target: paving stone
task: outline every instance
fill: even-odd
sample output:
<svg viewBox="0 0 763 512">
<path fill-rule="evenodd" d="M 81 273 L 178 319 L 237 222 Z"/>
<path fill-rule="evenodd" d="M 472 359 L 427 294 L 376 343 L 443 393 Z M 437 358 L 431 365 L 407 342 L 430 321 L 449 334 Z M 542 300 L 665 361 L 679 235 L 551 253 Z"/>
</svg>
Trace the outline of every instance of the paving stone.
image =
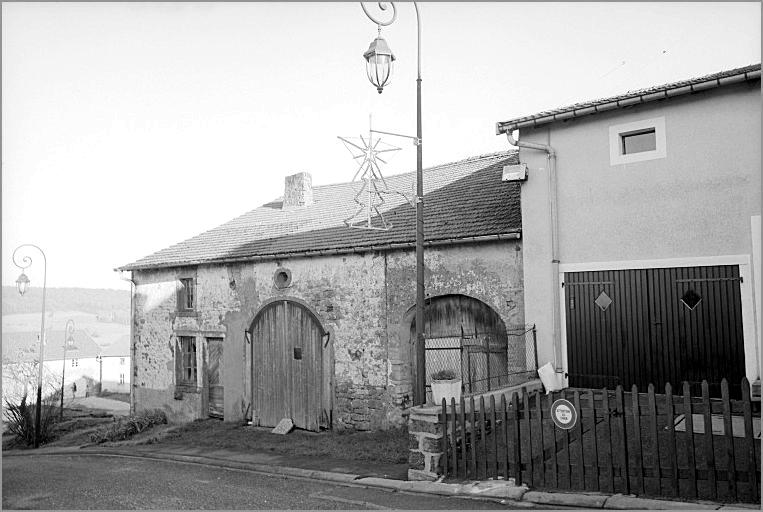
<svg viewBox="0 0 763 512">
<path fill-rule="evenodd" d="M 278 424 L 270 433 L 284 435 L 290 433 L 294 426 L 292 420 L 289 418 L 283 418 Z"/>
<path fill-rule="evenodd" d="M 408 480 L 411 481 L 415 480 L 418 481 L 422 480 L 431 481 L 435 481 L 440 477 L 436 474 L 428 471 L 413 469 L 408 469 Z"/>
<path fill-rule="evenodd" d="M 486 497 L 491 497 L 516 500 L 521 500 L 528 489 L 526 486 L 516 486 L 512 481 L 497 480 L 476 482 L 472 484 L 461 484 L 460 489 L 461 493 L 481 496 Z"/>
<path fill-rule="evenodd" d="M 602 508 L 607 500 L 608 496 L 597 494 L 573 493 L 561 493 L 532 491 L 528 491 L 522 496 L 522 500 L 540 504 L 575 506 L 590 508 Z"/>
<path fill-rule="evenodd" d="M 628 496 L 620 494 L 615 494 L 607 499 L 603 508 L 612 509 L 630 510 L 635 509 L 664 510 L 715 510 L 719 508 L 719 504 L 703 503 L 693 503 L 677 501 L 664 500 L 641 498 L 634 496 Z"/>
</svg>

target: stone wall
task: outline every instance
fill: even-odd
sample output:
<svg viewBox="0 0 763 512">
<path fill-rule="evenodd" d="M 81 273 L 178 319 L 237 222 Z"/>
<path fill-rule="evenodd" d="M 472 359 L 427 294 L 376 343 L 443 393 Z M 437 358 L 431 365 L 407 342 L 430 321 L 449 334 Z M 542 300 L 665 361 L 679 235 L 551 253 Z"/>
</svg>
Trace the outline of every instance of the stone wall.
<svg viewBox="0 0 763 512">
<path fill-rule="evenodd" d="M 313 312 L 325 330 L 330 333 L 333 395 L 333 427 L 337 429 L 382 429 L 403 424 L 413 397 L 412 392 L 409 330 L 415 302 L 415 256 L 413 251 L 396 251 L 298 258 L 133 272 L 133 279 L 136 284 L 133 317 L 134 368 L 133 381 L 136 411 L 160 406 L 180 420 L 206 417 L 206 337 L 223 337 L 223 359 L 224 411 L 226 421 L 240 421 L 251 416 L 251 349 L 244 334 L 263 305 L 277 298 L 299 301 Z M 510 241 L 427 248 L 425 252 L 427 295 L 464 294 L 481 300 L 495 310 L 507 325 L 524 324 L 522 297 L 522 260 L 519 242 Z M 197 336 L 198 389 L 175 394 L 175 340 L 182 335 Z M 176 292 L 180 277 L 196 277 L 196 311 L 191 315 L 177 313 Z M 275 271 L 286 268 L 291 271 L 291 284 L 282 290 L 274 284 Z"/>
</svg>

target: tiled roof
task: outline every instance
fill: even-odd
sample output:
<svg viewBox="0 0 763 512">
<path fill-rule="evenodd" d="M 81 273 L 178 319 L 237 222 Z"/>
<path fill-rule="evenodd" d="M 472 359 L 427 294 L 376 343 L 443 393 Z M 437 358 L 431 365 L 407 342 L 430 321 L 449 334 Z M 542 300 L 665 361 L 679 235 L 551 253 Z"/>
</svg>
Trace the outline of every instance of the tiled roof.
<svg viewBox="0 0 763 512">
<path fill-rule="evenodd" d="M 401 193 L 413 195 L 415 188 L 415 172 L 386 177 L 387 189 L 395 193 L 384 194 L 385 203 L 379 209 L 392 228 L 384 231 L 349 228 L 342 222 L 354 214 L 359 207 L 354 198 L 363 185 L 362 181 L 313 187 L 314 203 L 307 207 L 282 209 L 281 198 L 253 210 L 218 227 L 117 269 L 132 270 L 273 257 L 346 249 L 380 248 L 415 242 L 415 209 Z M 503 165 L 518 163 L 517 153 L 513 151 L 480 156 L 430 168 L 424 170 L 425 240 L 430 241 L 459 239 L 492 235 L 517 234 L 521 229 L 519 184 L 501 181 Z M 379 219 L 375 218 L 371 225 L 378 225 Z M 357 218 L 352 221 L 357 224 L 363 218 Z"/>
<path fill-rule="evenodd" d="M 759 80 L 761 75 L 761 63 L 695 78 L 628 92 L 620 95 L 601 99 L 578 103 L 568 106 L 496 123 L 496 133 L 500 135 L 524 127 L 538 126 L 561 120 L 581 117 L 636 104 L 659 100 L 749 80 Z"/>
<path fill-rule="evenodd" d="M 2 356 L 4 362 L 33 361 L 39 357 L 38 332 L 2 332 Z M 92 338 L 85 331 L 75 330 L 72 334 L 76 351 L 67 347 L 67 358 L 75 357 L 80 358 L 94 358 L 102 351 Z M 63 344 L 67 334 L 64 330 L 46 331 L 47 342 L 43 353 L 45 361 L 59 360 L 63 359 Z"/>
</svg>

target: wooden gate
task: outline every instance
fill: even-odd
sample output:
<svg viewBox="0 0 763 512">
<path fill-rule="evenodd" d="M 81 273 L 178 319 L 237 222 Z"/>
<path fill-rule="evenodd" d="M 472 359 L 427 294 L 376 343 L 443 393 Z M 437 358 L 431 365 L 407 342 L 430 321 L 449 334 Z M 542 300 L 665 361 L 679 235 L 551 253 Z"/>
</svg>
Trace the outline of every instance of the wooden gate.
<svg viewBox="0 0 763 512">
<path fill-rule="evenodd" d="M 223 338 L 207 338 L 208 348 L 208 364 L 207 371 L 208 387 L 208 400 L 209 404 L 208 415 L 212 417 L 224 418 L 224 390 L 221 375 L 221 363 L 223 359 Z"/>
<path fill-rule="evenodd" d="M 634 384 L 643 389 L 650 383 L 660 388 L 669 382 L 689 382 L 692 394 L 700 395 L 702 379 L 708 379 L 711 396 L 720 397 L 720 381 L 725 377 L 732 385 L 732 397 L 740 397 L 739 381 L 745 375 L 739 267 L 735 265 L 722 266 L 640 269 L 609 271 L 569 272 L 564 277 L 569 385 L 575 387 L 607 387 L 611 389 L 618 385 L 628 388 Z"/>
<path fill-rule="evenodd" d="M 328 427 L 328 420 L 324 412 L 323 329 L 317 319 L 307 308 L 293 301 L 279 300 L 268 305 L 260 311 L 253 321 L 250 331 L 252 335 L 252 351 L 253 415 L 261 426 L 275 426 L 284 418 L 291 418 L 295 427 L 315 431 L 322 427 Z"/>
</svg>

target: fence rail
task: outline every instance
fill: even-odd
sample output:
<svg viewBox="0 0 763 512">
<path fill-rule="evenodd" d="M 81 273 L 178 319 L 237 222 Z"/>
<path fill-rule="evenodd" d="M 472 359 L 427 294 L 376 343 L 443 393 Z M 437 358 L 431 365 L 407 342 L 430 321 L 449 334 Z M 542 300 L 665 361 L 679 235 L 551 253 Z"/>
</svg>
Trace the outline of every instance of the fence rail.
<svg viewBox="0 0 763 512">
<path fill-rule="evenodd" d="M 710 398 L 708 382 L 702 382 L 702 397 L 691 396 L 689 383 L 684 383 L 680 396 L 667 383 L 664 394 L 657 394 L 651 384 L 646 393 L 639 393 L 635 385 L 628 393 L 619 386 L 614 390 L 572 389 L 545 395 L 539 391 L 529 394 L 524 390 L 496 403 L 493 395 L 487 404 L 484 397 L 455 400 L 448 406 L 443 399 L 440 419 L 443 435 L 441 464 L 445 477 L 463 479 L 512 478 L 531 487 L 729 501 L 760 502 L 760 405 L 751 403 L 749 381 L 741 381 L 742 400 L 730 400 L 728 382 L 724 379 L 721 383 L 722 398 Z M 558 397 L 570 400 L 579 414 L 573 429 L 561 430 L 551 419 L 551 405 Z"/>
</svg>

